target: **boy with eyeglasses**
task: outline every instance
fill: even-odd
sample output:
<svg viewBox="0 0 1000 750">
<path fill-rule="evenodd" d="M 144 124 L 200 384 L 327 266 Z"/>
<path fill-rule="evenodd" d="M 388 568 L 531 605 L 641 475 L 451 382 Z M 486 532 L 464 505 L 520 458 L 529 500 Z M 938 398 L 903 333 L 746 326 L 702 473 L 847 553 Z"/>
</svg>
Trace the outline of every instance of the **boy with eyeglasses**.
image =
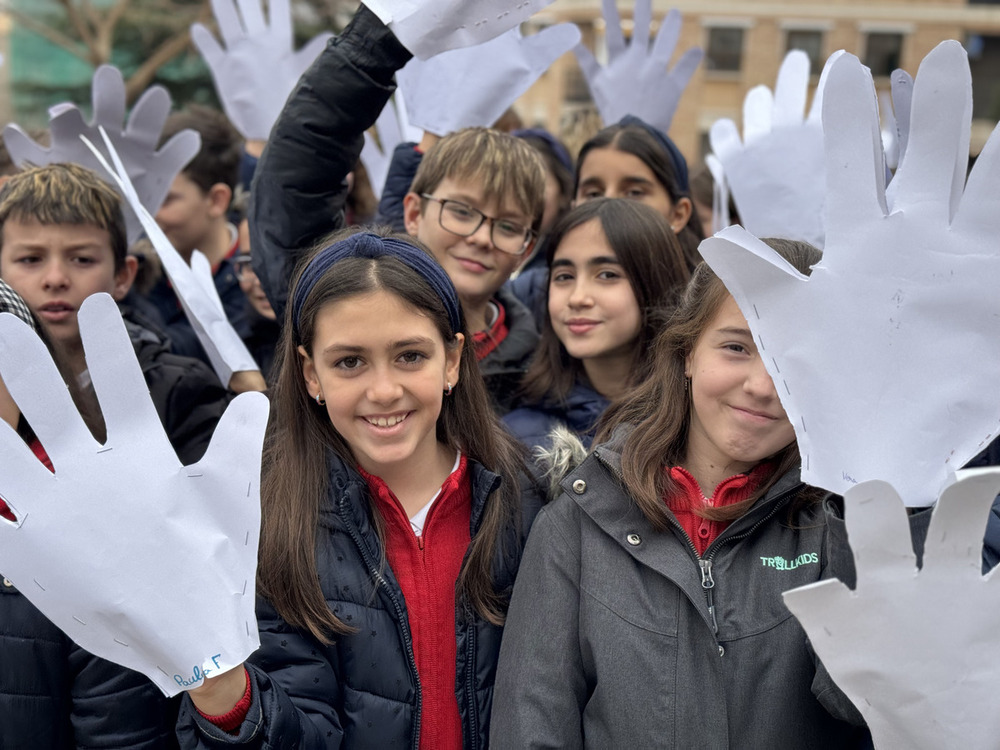
<svg viewBox="0 0 1000 750">
<path fill-rule="evenodd" d="M 447 272 L 457 290 L 486 384 L 500 415 L 514 407 L 515 394 L 539 338 L 532 313 L 502 286 L 532 247 L 544 207 L 544 167 L 538 154 L 522 139 L 484 128 L 468 128 L 446 136 L 425 151 L 404 205 L 405 230 L 426 245 Z M 393 76 L 412 56 L 372 12 L 362 5 L 344 32 L 330 43 L 299 83 L 279 117 L 256 170 L 251 196 L 250 223 L 255 270 L 280 319 L 285 304 L 288 283 L 296 257 L 342 223 L 346 186 L 340 183 L 357 161 L 364 131 L 372 125 L 395 88 Z"/>
</svg>

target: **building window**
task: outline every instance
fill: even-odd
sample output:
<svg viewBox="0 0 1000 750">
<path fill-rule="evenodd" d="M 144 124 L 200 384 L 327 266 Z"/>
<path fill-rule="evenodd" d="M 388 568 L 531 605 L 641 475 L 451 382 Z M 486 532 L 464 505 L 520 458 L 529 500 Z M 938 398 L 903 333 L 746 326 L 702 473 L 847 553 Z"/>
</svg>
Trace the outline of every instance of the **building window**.
<svg viewBox="0 0 1000 750">
<path fill-rule="evenodd" d="M 900 66 L 902 56 L 903 34 L 890 32 L 869 32 L 866 37 L 864 63 L 871 71 L 873 76 L 888 76 Z"/>
<path fill-rule="evenodd" d="M 809 30 L 789 29 L 786 33 L 786 52 L 793 50 L 800 50 L 806 53 L 809 58 L 811 74 L 818 74 L 822 68 L 825 61 L 823 55 L 823 32 L 819 30 Z"/>
<path fill-rule="evenodd" d="M 744 34 L 744 28 L 724 27 L 713 27 L 708 29 L 708 40 L 705 58 L 706 70 L 713 71 L 737 71 L 741 69 Z"/>
</svg>

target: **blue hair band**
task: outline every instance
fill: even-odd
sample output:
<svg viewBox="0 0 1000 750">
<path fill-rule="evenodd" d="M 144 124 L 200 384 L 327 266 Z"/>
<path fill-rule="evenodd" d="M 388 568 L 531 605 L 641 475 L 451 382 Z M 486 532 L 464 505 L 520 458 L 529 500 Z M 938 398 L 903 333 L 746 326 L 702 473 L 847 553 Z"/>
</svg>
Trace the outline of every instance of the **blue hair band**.
<svg viewBox="0 0 1000 750">
<path fill-rule="evenodd" d="M 685 158 L 676 145 L 666 133 L 633 115 L 627 115 L 620 120 L 618 124 L 622 126 L 638 126 L 648 133 L 664 148 L 673 165 L 678 182 L 678 186 L 682 193 L 690 192 L 688 168 Z"/>
<path fill-rule="evenodd" d="M 367 258 L 372 259 L 388 256 L 396 258 L 420 275 L 440 298 L 446 310 L 453 333 L 461 333 L 461 309 L 455 288 L 443 268 L 427 253 L 411 244 L 398 239 L 382 237 L 371 233 L 356 233 L 324 248 L 315 255 L 302 273 L 296 286 L 292 304 L 294 332 L 300 339 L 300 318 L 303 305 L 319 279 L 336 263 L 346 258 Z"/>
</svg>

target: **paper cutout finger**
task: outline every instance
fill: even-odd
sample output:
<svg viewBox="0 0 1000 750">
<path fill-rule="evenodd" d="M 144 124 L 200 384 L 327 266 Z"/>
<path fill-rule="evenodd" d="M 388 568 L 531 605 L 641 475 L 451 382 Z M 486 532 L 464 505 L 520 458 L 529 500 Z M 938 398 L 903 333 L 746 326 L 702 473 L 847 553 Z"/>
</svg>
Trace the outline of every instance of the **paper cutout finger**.
<svg viewBox="0 0 1000 750">
<path fill-rule="evenodd" d="M 200 137 L 195 130 L 182 130 L 157 150 L 157 145 L 171 106 L 168 92 L 161 86 L 152 86 L 137 101 L 124 128 L 125 86 L 120 70 L 110 65 L 102 65 L 95 71 L 92 81 L 93 119 L 87 123 L 78 107 L 70 102 L 50 108 L 50 148 L 39 146 L 16 124 L 8 124 L 3 131 L 4 140 L 13 161 L 19 168 L 65 162 L 78 164 L 104 175 L 98 160 L 80 139 L 82 135 L 98 145 L 103 143 L 98 133 L 99 128 L 104 128 L 121 157 L 139 200 L 149 213 L 154 214 L 158 211 L 175 178 L 200 149 Z M 132 244 L 142 235 L 142 226 L 132 208 L 124 206 L 128 243 Z"/>
<path fill-rule="evenodd" d="M 103 132 L 104 143 L 114 164 L 113 168 L 89 141 L 84 142 L 91 148 L 102 168 L 116 183 L 137 216 L 155 250 L 199 341 L 204 349 L 214 370 L 223 384 L 228 384 L 234 372 L 260 370 L 244 343 L 227 318 L 212 279 L 211 269 L 203 255 L 197 251 L 193 254 L 192 266 L 188 266 L 149 213 L 144 209 L 112 144 Z"/>
<path fill-rule="evenodd" d="M 934 511 L 926 539 L 922 568 L 917 574 L 905 509 L 891 485 L 873 480 L 851 488 L 845 496 L 845 517 L 857 571 L 857 585 L 853 593 L 838 580 L 829 580 L 785 592 L 784 602 L 799 620 L 826 669 L 866 719 L 877 748 L 993 747 L 1000 732 L 1000 715 L 987 709 L 984 698 L 1000 691 L 1000 674 L 993 668 L 1000 651 L 996 630 L 1000 607 L 994 578 L 981 576 L 982 541 L 990 506 L 1000 488 L 1000 470 L 994 469 L 961 479 L 944 491 Z"/>
<path fill-rule="evenodd" d="M 626 47 L 615 0 L 602 0 L 609 60 L 603 68 L 584 45 L 577 46 L 575 52 L 603 122 L 607 124 L 618 122 L 625 115 L 634 115 L 667 133 L 682 95 L 703 57 L 703 51 L 696 47 L 686 50 L 671 69 L 666 69 L 674 53 L 682 24 L 681 14 L 673 8 L 663 20 L 654 42 L 650 45 L 651 0 L 636 0 L 631 42 Z"/>
<path fill-rule="evenodd" d="M 400 89 L 404 92 L 409 122 L 413 126 L 440 136 L 470 126 L 491 126 L 518 97 L 526 91 L 552 64 L 556 59 L 574 47 L 580 40 L 580 30 L 573 24 L 564 23 L 548 27 L 528 37 L 522 37 L 519 30 L 515 28 L 479 46 L 448 51 L 427 60 L 413 59 L 397 74 Z"/>
<path fill-rule="evenodd" d="M 46 413 L 72 427 L 64 440 L 47 430 L 40 437 L 54 464 L 54 474 L 48 472 L 7 425 L 0 425 L 0 493 L 16 511 L 17 524 L 0 520 L 0 569 L 47 617 L 83 648 L 101 657 L 146 674 L 168 697 L 200 684 L 203 678 L 241 664 L 259 645 L 254 609 L 256 555 L 260 522 L 259 487 L 261 448 L 269 404 L 262 394 L 243 394 L 232 402 L 219 423 L 205 457 L 195 465 L 181 466 L 161 426 L 115 301 L 103 294 L 86 299 L 78 314 L 89 369 L 107 424 L 107 443 L 100 445 L 87 433 L 43 344 L 23 322 L 8 314 L 0 315 L 0 373 L 25 415 Z"/>
<path fill-rule="evenodd" d="M 277 117 L 301 75 L 318 56 L 332 35 L 328 33 L 319 34 L 298 51 L 294 51 L 290 5 L 288 0 L 273 0 L 269 4 L 269 24 L 265 22 L 260 0 L 212 0 L 212 8 L 223 41 L 222 45 L 206 27 L 198 23 L 191 26 L 192 40 L 210 69 L 219 98 L 229 119 L 245 138 L 253 140 L 266 140 Z"/>
<path fill-rule="evenodd" d="M 368 173 L 371 186 L 376 198 L 380 199 L 388 173 L 394 148 L 404 142 L 419 142 L 422 136 L 422 130 L 409 126 L 402 93 L 398 88 L 393 97 L 382 110 L 374 125 L 375 137 L 367 130 L 364 135 L 365 140 L 360 157 Z"/>
<path fill-rule="evenodd" d="M 489 41 L 514 28 L 551 3 L 553 0 L 521 0 L 515 3 L 508 0 L 478 0 L 473 3 L 466 0 L 366 0 L 365 4 L 383 23 L 387 24 L 399 41 L 417 58 L 425 60 L 446 51 L 479 45 Z"/>
<path fill-rule="evenodd" d="M 945 42 L 926 57 L 914 82 L 908 145 L 904 159 L 887 192 L 875 92 L 870 74 L 855 57 L 846 55 L 831 69 L 823 111 L 828 181 L 826 247 L 822 261 L 806 279 L 747 232 L 734 226 L 703 242 L 699 250 L 728 287 L 744 312 L 797 436 L 804 481 L 841 494 L 858 482 L 880 478 L 891 483 L 909 506 L 929 506 L 950 481 L 951 473 L 977 455 L 1000 432 L 1000 403 L 996 398 L 996 373 L 1000 371 L 1000 339 L 996 334 L 1000 300 L 996 292 L 1000 261 L 995 239 L 1000 229 L 1000 140 L 995 131 L 964 185 L 971 110 L 971 86 L 966 55 L 958 42 Z"/>
</svg>

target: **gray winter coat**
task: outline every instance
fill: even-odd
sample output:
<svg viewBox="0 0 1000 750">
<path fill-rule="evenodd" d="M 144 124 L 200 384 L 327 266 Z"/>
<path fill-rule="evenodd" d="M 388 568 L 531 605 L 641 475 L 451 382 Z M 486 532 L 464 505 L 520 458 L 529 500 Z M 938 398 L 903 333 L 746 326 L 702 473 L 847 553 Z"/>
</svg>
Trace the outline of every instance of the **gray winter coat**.
<svg viewBox="0 0 1000 750">
<path fill-rule="evenodd" d="M 493 750 L 535 748 L 847 748 L 861 745 L 867 735 L 859 715 L 832 682 L 807 645 L 805 633 L 783 603 L 780 592 L 841 573 L 847 579 L 854 578 L 844 528 L 833 501 L 808 505 L 789 523 L 789 504 L 803 489 L 796 472 L 785 476 L 743 517 L 729 525 L 700 559 L 679 525 L 667 532 L 656 531 L 620 484 L 620 456 L 604 444 L 561 483 L 562 493 L 539 514 L 527 544 L 508 615 L 495 688 L 491 739 Z"/>
</svg>

